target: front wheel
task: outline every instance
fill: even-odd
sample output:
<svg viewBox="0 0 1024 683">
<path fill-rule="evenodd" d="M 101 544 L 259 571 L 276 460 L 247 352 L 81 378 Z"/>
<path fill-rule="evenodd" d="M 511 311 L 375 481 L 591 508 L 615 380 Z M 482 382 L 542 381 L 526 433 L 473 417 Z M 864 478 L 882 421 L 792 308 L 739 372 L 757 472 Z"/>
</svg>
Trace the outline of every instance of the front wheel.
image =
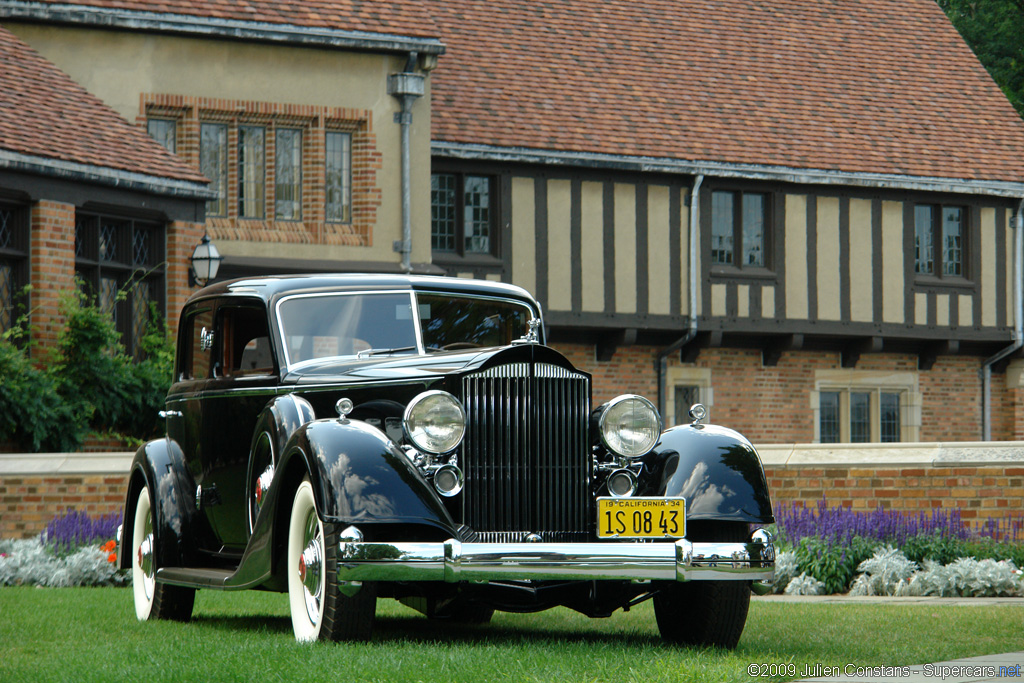
<svg viewBox="0 0 1024 683">
<path fill-rule="evenodd" d="M 316 511 L 312 486 L 307 478 L 299 485 L 293 502 L 289 524 L 287 569 L 290 610 L 296 640 L 362 641 L 370 639 L 375 614 L 376 598 L 375 584 L 366 581 L 353 596 L 342 594 L 337 578 L 337 566 L 340 538 L 335 524 L 322 522 Z"/>
<path fill-rule="evenodd" d="M 156 569 L 156 549 L 151 498 L 148 486 L 144 486 L 136 500 L 132 542 L 132 579 L 134 603 L 137 617 L 141 621 L 153 619 L 168 619 L 182 621 L 190 619 L 194 605 L 195 589 L 158 583 L 155 579 Z"/>
<path fill-rule="evenodd" d="M 735 648 L 744 628 L 749 606 L 751 589 L 749 581 L 692 581 L 668 585 L 654 596 L 655 616 L 664 641 L 676 644 L 703 647 Z M 746 523 L 730 522 L 693 522 L 692 541 L 745 542 L 749 536 Z"/>
</svg>

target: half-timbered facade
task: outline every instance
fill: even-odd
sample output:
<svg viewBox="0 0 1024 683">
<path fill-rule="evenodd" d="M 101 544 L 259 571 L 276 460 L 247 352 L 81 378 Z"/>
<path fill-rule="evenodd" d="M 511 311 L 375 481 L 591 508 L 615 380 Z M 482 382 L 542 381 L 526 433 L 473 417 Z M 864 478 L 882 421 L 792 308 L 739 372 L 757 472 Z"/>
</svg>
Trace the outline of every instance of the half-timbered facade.
<svg viewBox="0 0 1024 683">
<path fill-rule="evenodd" d="M 1020 248 L 1014 218 L 1024 196 L 1024 126 L 933 1 L 921 0 L 897 6 L 884 2 L 773 3 L 770 9 L 745 2 L 649 2 L 638 13 L 624 3 L 564 2 L 555 7 L 523 2 L 440 3 L 436 16 L 448 51 L 434 76 L 433 259 L 451 274 L 498 278 L 529 287 L 544 304 L 552 341 L 595 374 L 596 401 L 624 391 L 658 392 L 667 420 L 681 421 L 695 399 L 708 404 L 715 420 L 739 428 L 759 442 L 877 442 L 1017 438 L 1024 428 L 1019 405 Z"/>
</svg>

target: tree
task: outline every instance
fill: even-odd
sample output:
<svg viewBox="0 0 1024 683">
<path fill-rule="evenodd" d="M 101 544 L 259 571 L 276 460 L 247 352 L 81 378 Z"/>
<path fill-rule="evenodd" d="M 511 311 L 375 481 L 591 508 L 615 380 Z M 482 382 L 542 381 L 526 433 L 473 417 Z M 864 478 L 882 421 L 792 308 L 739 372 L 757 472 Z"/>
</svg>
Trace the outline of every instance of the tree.
<svg viewBox="0 0 1024 683">
<path fill-rule="evenodd" d="M 1016 109 L 1024 117 L 1024 0 L 936 0 L 940 6 Z"/>
</svg>

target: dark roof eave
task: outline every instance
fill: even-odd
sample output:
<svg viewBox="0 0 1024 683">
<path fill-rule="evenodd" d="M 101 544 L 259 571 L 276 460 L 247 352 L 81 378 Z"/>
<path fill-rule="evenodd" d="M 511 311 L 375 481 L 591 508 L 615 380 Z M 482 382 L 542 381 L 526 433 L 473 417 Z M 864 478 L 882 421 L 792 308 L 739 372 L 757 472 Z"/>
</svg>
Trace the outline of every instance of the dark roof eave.
<svg viewBox="0 0 1024 683">
<path fill-rule="evenodd" d="M 439 39 L 396 35 L 391 34 L 333 29 L 175 14 L 104 8 L 70 4 L 53 4 L 12 0 L 0 0 L 0 18 L 39 21 L 74 25 L 101 26 L 123 29 L 143 30 L 184 35 L 222 37 L 245 40 L 370 51 L 430 54 L 443 54 L 446 48 Z"/>
<path fill-rule="evenodd" d="M 880 173 L 864 173 L 818 169 L 805 169 L 776 166 L 621 155 L 512 147 L 500 147 L 480 144 L 431 141 L 431 154 L 435 157 L 471 160 L 493 161 L 659 173 L 695 175 L 816 185 L 832 185 L 993 196 L 1019 199 L 1024 198 L 1024 182 L 995 181 L 915 176 Z"/>
<path fill-rule="evenodd" d="M 0 149 L 0 169 L 22 172 L 79 182 L 96 184 L 163 196 L 206 201 L 218 198 L 216 191 L 209 189 L 206 183 L 162 177 L 81 163 L 31 155 Z"/>
</svg>

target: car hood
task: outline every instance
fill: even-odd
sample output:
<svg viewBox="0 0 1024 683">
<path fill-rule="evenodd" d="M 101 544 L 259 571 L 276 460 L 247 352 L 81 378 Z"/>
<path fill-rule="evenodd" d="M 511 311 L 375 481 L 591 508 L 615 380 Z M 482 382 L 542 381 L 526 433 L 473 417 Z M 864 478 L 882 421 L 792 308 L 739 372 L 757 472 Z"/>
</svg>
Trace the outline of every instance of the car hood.
<svg viewBox="0 0 1024 683">
<path fill-rule="evenodd" d="M 314 384 L 417 379 L 468 373 L 483 370 L 495 366 L 518 362 L 535 363 L 539 362 L 552 364 L 570 370 L 576 370 L 564 356 L 550 347 L 534 344 L 524 344 L 515 346 L 486 348 L 419 355 L 407 355 L 361 359 L 344 359 L 332 358 L 304 365 L 288 373 L 283 379 L 285 383 L 293 383 L 299 385 Z"/>
</svg>

